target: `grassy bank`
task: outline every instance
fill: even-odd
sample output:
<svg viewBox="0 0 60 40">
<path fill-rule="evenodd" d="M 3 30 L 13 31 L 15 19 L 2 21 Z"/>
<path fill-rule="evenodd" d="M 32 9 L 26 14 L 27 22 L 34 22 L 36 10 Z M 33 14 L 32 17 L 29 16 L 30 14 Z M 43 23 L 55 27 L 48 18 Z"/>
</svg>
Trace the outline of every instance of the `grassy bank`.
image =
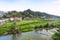
<svg viewBox="0 0 60 40">
<path fill-rule="evenodd" d="M 21 31 L 22 32 L 26 32 L 34 30 L 34 27 L 37 26 L 41 26 L 39 25 L 45 26 L 43 25 L 47 24 L 48 21 L 47 20 L 37 19 L 31 19 L 29 20 L 24 20 L 15 22 L 16 23 L 15 27 Z M 6 24 L 0 25 L 0 35 L 6 34 L 10 34 L 12 31 L 14 25 L 12 24 L 14 23 L 13 21 L 11 22 L 7 22 L 5 23 Z"/>
</svg>

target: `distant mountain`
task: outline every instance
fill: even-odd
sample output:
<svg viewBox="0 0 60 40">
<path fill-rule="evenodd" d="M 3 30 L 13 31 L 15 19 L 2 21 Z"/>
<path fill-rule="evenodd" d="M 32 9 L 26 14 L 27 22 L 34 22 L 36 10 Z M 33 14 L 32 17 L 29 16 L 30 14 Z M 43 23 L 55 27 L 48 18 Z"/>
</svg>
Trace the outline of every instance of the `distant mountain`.
<svg viewBox="0 0 60 40">
<path fill-rule="evenodd" d="M 27 10 L 25 10 L 21 12 L 20 10 L 20 12 L 14 11 L 6 12 L 8 13 L 3 16 L 4 17 L 10 17 L 14 15 L 19 17 L 23 17 L 26 18 L 24 17 L 34 18 L 38 17 L 39 18 L 60 18 L 60 16 L 57 16 L 53 15 L 43 12 L 33 11 L 29 9 Z M 3 13 L 2 11 L 1 14 Z"/>
<path fill-rule="evenodd" d="M 26 15 L 27 17 L 28 15 L 31 16 L 32 15 L 33 16 L 41 18 L 45 17 L 46 18 L 60 18 L 60 16 L 57 16 L 53 15 L 43 12 L 33 11 L 29 9 L 22 12 L 22 13 Z"/>
</svg>

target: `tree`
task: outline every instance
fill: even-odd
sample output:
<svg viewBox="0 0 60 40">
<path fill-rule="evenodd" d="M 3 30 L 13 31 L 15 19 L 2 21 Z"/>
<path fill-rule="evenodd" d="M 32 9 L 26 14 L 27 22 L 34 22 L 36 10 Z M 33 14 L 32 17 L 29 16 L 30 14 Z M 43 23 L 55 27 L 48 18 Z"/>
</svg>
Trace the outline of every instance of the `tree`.
<svg viewBox="0 0 60 40">
<path fill-rule="evenodd" d="M 7 16 L 5 15 L 3 15 L 2 18 L 7 18 Z"/>
</svg>

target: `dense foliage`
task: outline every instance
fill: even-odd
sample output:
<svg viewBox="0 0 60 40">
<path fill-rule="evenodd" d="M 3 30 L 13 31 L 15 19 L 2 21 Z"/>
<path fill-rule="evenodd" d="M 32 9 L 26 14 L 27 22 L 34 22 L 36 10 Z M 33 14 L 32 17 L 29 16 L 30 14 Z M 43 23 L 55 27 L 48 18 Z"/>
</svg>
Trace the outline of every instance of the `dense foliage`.
<svg viewBox="0 0 60 40">
<path fill-rule="evenodd" d="M 56 23 L 56 27 L 59 28 L 56 33 L 53 34 L 52 37 L 53 40 L 60 40 L 60 21 L 57 21 Z"/>
<path fill-rule="evenodd" d="M 5 24 L 1 25 L 0 26 L 0 35 L 4 34 L 4 35 L 8 34 L 12 34 L 14 32 L 11 30 L 14 30 L 14 27 L 22 32 L 25 32 L 34 30 L 35 25 L 36 26 L 43 29 L 43 28 L 47 29 L 45 28 L 50 28 L 56 27 L 54 25 L 56 24 L 51 25 L 53 24 L 49 24 L 48 26 L 47 22 L 50 20 L 45 19 L 47 20 L 43 19 L 45 20 L 39 19 L 31 19 L 29 20 L 24 20 L 15 22 L 16 24 L 15 23 L 14 25 L 14 21 L 6 22 Z M 55 21 L 54 21 L 55 23 L 57 22 Z M 46 26 L 47 26 L 48 27 L 46 27 Z M 52 27 L 52 26 L 53 26 L 54 27 Z"/>
<path fill-rule="evenodd" d="M 33 11 L 29 9 L 21 12 L 20 10 L 20 12 L 14 11 L 10 11 L 3 15 L 3 18 L 7 18 L 12 16 L 15 15 L 18 17 L 20 17 L 27 18 L 25 17 L 34 18 L 38 18 L 36 17 L 43 18 L 60 18 L 59 16 L 56 16 L 48 14 L 44 12 Z"/>
</svg>

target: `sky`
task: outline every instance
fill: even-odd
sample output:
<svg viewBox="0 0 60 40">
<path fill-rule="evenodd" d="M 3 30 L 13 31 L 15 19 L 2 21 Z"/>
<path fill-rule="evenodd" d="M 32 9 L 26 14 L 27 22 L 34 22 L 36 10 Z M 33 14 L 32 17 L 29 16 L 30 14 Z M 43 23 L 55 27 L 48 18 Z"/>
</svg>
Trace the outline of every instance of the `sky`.
<svg viewBox="0 0 60 40">
<path fill-rule="evenodd" d="M 0 0 L 0 11 L 5 11 L 5 12 L 14 10 L 19 11 L 23 11 L 29 9 L 33 10 L 34 11 L 46 12 L 47 13 L 60 16 L 60 0 Z"/>
</svg>

